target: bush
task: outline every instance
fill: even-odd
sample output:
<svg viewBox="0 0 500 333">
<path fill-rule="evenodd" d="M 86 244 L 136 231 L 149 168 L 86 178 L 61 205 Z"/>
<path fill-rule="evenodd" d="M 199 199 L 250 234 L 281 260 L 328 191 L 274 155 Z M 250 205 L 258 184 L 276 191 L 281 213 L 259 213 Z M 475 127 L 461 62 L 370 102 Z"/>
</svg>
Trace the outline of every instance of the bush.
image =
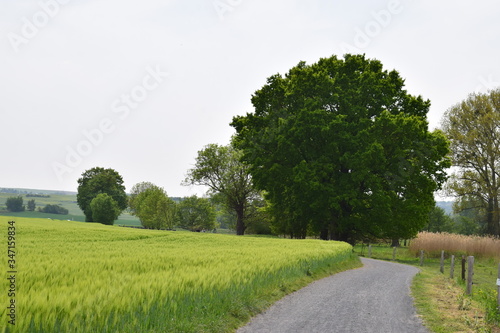
<svg viewBox="0 0 500 333">
<path fill-rule="evenodd" d="M 93 221 L 102 223 L 108 225 L 113 225 L 115 220 L 117 219 L 121 212 L 116 201 L 109 195 L 105 193 L 100 193 L 90 202 L 90 206 L 92 213 L 92 217 Z"/>
<path fill-rule="evenodd" d="M 68 209 L 61 207 L 63 206 L 57 205 L 48 204 L 42 208 L 39 207 L 38 211 L 45 213 L 56 214 L 66 215 L 69 213 Z"/>
</svg>

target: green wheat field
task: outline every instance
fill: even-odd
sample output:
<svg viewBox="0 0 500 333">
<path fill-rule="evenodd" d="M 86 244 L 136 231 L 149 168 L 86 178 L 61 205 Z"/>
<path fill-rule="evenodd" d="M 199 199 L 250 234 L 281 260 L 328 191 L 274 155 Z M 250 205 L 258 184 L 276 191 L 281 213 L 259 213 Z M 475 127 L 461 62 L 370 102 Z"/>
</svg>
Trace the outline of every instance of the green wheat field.
<svg viewBox="0 0 500 333">
<path fill-rule="evenodd" d="M 359 260 L 353 255 L 351 246 L 345 243 L 314 240 L 296 240 L 262 237 L 246 237 L 218 234 L 146 230 L 79 222 L 2 216 L 0 222 L 5 254 L 0 266 L 6 274 L 9 270 L 7 252 L 9 221 L 15 220 L 15 297 L 8 296 L 9 279 L 2 279 L 1 292 L 2 309 L 0 327 L 3 332 L 232 332 L 257 312 L 261 311 L 282 296 L 310 282 L 314 278 L 358 265 Z M 9 324 L 9 306 L 11 297 L 16 300 L 15 325 Z"/>
</svg>

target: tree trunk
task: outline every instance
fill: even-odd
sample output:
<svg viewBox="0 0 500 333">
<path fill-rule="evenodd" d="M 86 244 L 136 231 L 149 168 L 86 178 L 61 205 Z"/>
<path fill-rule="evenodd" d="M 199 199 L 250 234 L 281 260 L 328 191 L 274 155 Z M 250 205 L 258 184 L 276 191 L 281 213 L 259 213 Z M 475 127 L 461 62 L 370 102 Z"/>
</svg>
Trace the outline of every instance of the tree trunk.
<svg viewBox="0 0 500 333">
<path fill-rule="evenodd" d="M 328 240 L 329 231 L 328 228 L 324 227 L 326 228 L 321 229 L 320 234 L 320 239 L 323 240 Z"/>
<path fill-rule="evenodd" d="M 498 198 L 495 196 L 493 200 L 493 227 L 494 235 L 498 237 L 499 235 L 500 237 L 500 218 L 499 205 Z"/>
<path fill-rule="evenodd" d="M 239 235 L 244 235 L 245 229 L 246 231 L 246 226 L 244 220 L 244 211 L 243 207 L 238 207 L 236 210 L 237 217 L 236 228 L 236 234 Z"/>
<path fill-rule="evenodd" d="M 397 238 L 393 238 L 392 241 L 391 247 L 400 247 L 399 239 Z"/>
<path fill-rule="evenodd" d="M 486 212 L 487 218 L 487 224 L 486 228 L 487 228 L 486 232 L 491 235 L 496 235 L 496 228 L 494 218 L 494 201 L 492 196 L 491 195 L 488 199 L 487 208 L 487 214 Z"/>
</svg>

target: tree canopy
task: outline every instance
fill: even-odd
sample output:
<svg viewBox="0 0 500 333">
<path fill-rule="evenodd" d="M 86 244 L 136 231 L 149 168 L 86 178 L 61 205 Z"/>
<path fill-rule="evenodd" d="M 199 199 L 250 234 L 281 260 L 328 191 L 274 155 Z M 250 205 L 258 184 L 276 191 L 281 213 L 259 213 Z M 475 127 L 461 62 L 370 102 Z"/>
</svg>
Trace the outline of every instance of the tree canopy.
<svg viewBox="0 0 500 333">
<path fill-rule="evenodd" d="M 143 227 L 150 229 L 172 229 L 174 224 L 176 215 L 176 205 L 174 201 L 168 197 L 164 189 L 148 182 L 144 182 L 134 185 L 132 194 L 130 199 L 131 213 L 139 218 Z"/>
<path fill-rule="evenodd" d="M 23 197 L 21 196 L 17 196 L 19 197 L 11 197 L 7 198 L 5 204 L 8 211 L 13 212 L 20 212 L 25 210 L 25 206 L 23 204 Z"/>
<path fill-rule="evenodd" d="M 434 206 L 433 192 L 438 189 L 446 178 L 445 170 L 449 165 L 447 140 L 440 131 L 429 132 L 426 117 L 431 102 L 419 96 L 413 96 L 404 91 L 404 81 L 397 72 L 384 70 L 382 64 L 376 60 L 366 59 L 364 55 L 346 55 L 342 60 L 335 56 L 321 59 L 311 66 L 301 62 L 284 76 L 277 74 L 268 78 L 267 83 L 251 97 L 255 112 L 233 118 L 232 126 L 236 129 L 235 145 L 243 151 L 242 160 L 249 165 L 249 171 L 257 188 L 264 191 L 271 204 L 271 211 L 282 232 L 300 238 L 306 237 L 307 232 L 319 233 L 322 239 L 353 241 L 367 237 L 402 238 L 414 236 L 428 221 L 428 214 Z"/>
<path fill-rule="evenodd" d="M 123 179 L 119 173 L 111 168 L 105 169 L 101 167 L 95 167 L 85 171 L 78 180 L 77 203 L 84 213 L 87 222 L 94 222 L 92 210 L 90 203 L 99 193 L 106 193 L 115 201 L 120 212 L 127 208 L 127 197 L 123 183 Z"/>
<path fill-rule="evenodd" d="M 178 206 L 177 217 L 178 215 L 178 226 L 193 231 L 212 230 L 217 227 L 216 216 L 215 210 L 209 199 L 205 198 L 199 198 L 196 196 L 190 196 L 181 201 Z"/>
<path fill-rule="evenodd" d="M 498 197 L 500 193 L 500 181 L 499 177 L 500 167 L 500 88 L 485 94 L 472 94 L 465 100 L 448 109 L 444 116 L 442 126 L 451 143 L 452 160 L 454 166 L 458 167 L 458 171 L 452 175 L 448 188 L 458 198 L 456 206 L 458 210 L 473 209 L 484 212 L 483 217 L 485 221 L 485 232 L 492 235 L 500 236 L 500 218 Z"/>
</svg>

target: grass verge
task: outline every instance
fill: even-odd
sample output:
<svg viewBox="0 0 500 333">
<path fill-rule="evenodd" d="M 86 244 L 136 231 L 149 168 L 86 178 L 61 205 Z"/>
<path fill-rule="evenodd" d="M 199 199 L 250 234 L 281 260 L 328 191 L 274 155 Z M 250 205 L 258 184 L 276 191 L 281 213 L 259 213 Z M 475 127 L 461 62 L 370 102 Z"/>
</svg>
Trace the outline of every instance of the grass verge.
<svg viewBox="0 0 500 333">
<path fill-rule="evenodd" d="M 461 279 L 459 262 L 455 268 L 455 275 L 452 280 L 449 276 L 449 257 L 445 261 L 445 270 L 444 274 L 440 272 L 439 258 L 425 258 L 424 265 L 420 267 L 419 260 L 406 247 L 396 248 L 396 262 L 417 266 L 420 270 L 413 280 L 411 290 L 419 316 L 423 319 L 425 324 L 432 332 L 445 333 L 468 332 L 483 332 L 500 333 L 500 315 L 496 305 L 496 277 L 498 266 L 498 261 L 490 258 L 476 258 L 474 269 L 474 281 L 473 292 L 471 296 L 465 295 L 465 284 Z M 386 245 L 372 245 L 372 259 L 392 260 L 393 249 Z M 355 246 L 355 252 L 362 256 L 368 256 L 368 250 L 366 246 Z"/>
</svg>

